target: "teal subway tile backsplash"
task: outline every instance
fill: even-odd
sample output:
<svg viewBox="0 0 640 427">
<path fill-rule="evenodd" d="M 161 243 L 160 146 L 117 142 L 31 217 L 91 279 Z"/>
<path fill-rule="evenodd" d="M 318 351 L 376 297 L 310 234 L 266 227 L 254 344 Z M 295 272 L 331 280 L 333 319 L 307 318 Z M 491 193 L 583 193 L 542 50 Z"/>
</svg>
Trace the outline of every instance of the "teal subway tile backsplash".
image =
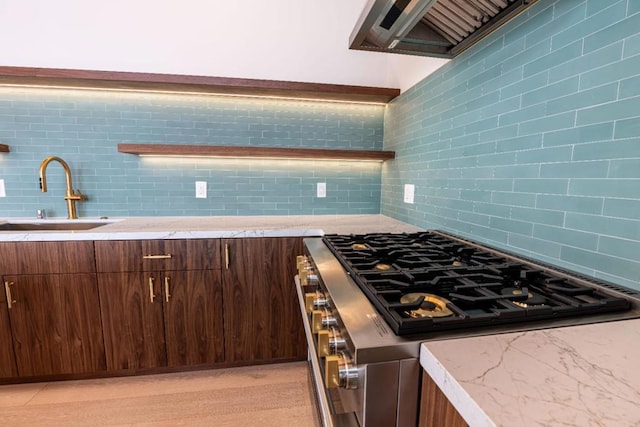
<svg viewBox="0 0 640 427">
<path fill-rule="evenodd" d="M 640 60 L 637 55 L 623 59 L 619 61 L 615 61 L 606 65 L 584 73 L 581 76 L 580 86 L 581 90 L 587 89 L 607 84 L 613 81 L 617 81 L 632 78 L 637 75 L 637 69 L 640 64 Z"/>
<path fill-rule="evenodd" d="M 563 245 L 589 250 L 596 250 L 598 245 L 599 236 L 586 232 L 564 228 L 560 225 L 558 226 L 539 224 L 534 225 L 533 237 L 549 242 L 554 242 Z"/>
<path fill-rule="evenodd" d="M 563 260 L 576 265 L 587 265 L 591 266 L 596 270 L 621 277 L 633 281 L 640 282 L 640 270 L 637 269 L 637 263 L 631 260 L 627 260 L 616 256 L 611 256 L 601 253 L 593 251 L 588 251 L 566 246 L 562 246 L 560 258 Z"/>
<path fill-rule="evenodd" d="M 640 15 L 636 14 L 627 14 L 625 18 L 595 32 L 584 38 L 584 52 L 586 53 L 607 46 L 616 42 L 623 38 L 635 35 L 640 27 Z M 622 7 L 634 2 L 634 0 L 621 0 L 617 3 Z"/>
<path fill-rule="evenodd" d="M 603 178 L 607 177 L 609 168 L 609 161 L 592 161 L 590 162 L 564 162 L 541 164 L 540 167 L 540 178 Z"/>
<path fill-rule="evenodd" d="M 636 137 L 640 135 L 640 118 L 634 117 L 630 119 L 619 120 L 615 122 L 615 129 L 614 134 L 615 138 L 631 138 Z M 639 80 L 639 88 L 640 86 L 640 77 Z"/>
<path fill-rule="evenodd" d="M 578 57 L 582 54 L 582 44 L 581 40 L 558 49 L 557 50 L 552 47 L 552 51 L 545 55 L 535 59 L 524 65 L 523 75 L 525 77 L 542 72 L 547 71 L 550 67 L 559 63 L 565 62 Z"/>
<path fill-rule="evenodd" d="M 515 163 L 520 164 L 533 164 L 547 166 L 545 163 L 550 163 L 563 162 L 571 160 L 572 154 L 572 146 L 567 146 L 533 149 L 527 149 L 527 146 L 523 146 L 516 154 L 516 159 Z M 533 135 L 537 137 L 541 135 Z"/>
<path fill-rule="evenodd" d="M 612 4 L 611 2 L 604 7 L 600 0 L 590 1 L 577 1 L 570 0 L 565 3 L 577 4 L 579 3 L 587 5 L 587 10 L 594 11 L 585 15 L 580 7 L 568 12 L 584 18 L 575 24 L 552 34 L 552 42 L 554 47 L 560 47 L 565 46 L 577 41 L 581 41 L 602 29 L 622 19 L 626 16 L 626 4 L 628 0 L 619 0 Z M 555 6 L 561 2 L 555 2 Z"/>
<path fill-rule="evenodd" d="M 617 159 L 631 159 L 640 157 L 640 136 L 632 139 L 619 139 L 583 144 L 574 146 L 573 159 L 577 161 L 586 160 Z"/>
<path fill-rule="evenodd" d="M 613 256 L 633 261 L 640 262 L 640 243 L 639 241 L 601 236 L 599 243 L 598 250 L 603 253 Z"/>
<path fill-rule="evenodd" d="M 607 199 L 604 203 L 604 215 L 612 217 L 624 218 L 640 220 L 640 199 Z"/>
<path fill-rule="evenodd" d="M 0 178 L 6 181 L 7 197 L 0 200 L 0 217 L 34 216 L 37 209 L 45 209 L 49 216 L 66 217 L 62 168 L 54 163 L 48 169 L 49 193 L 40 193 L 37 184 L 38 165 L 47 155 L 58 155 L 68 162 L 73 172 L 74 186 L 86 193 L 90 200 L 78 204 L 79 214 L 83 216 L 230 215 L 265 215 L 378 213 L 380 208 L 381 168 L 380 163 L 238 159 L 146 158 L 116 152 L 118 143 L 160 143 L 362 149 L 382 149 L 384 106 L 322 102 L 139 93 L 116 93 L 47 89 L 4 89 L 0 90 L 0 129 L 5 131 L 2 142 L 10 145 L 12 151 L 0 157 Z M 208 181 L 208 199 L 195 199 L 195 180 Z M 316 182 L 327 182 L 328 196 L 320 200 L 315 197 Z"/>
<path fill-rule="evenodd" d="M 595 0 L 539 0 L 523 13 L 456 58 L 390 103 L 385 114 L 384 149 L 396 150 L 397 158 L 382 169 L 382 213 L 428 228 L 440 228 L 568 268 L 640 289 L 640 260 L 634 255 L 623 255 L 630 251 L 638 252 L 640 237 L 640 85 L 640 9 L 635 0 L 619 0 L 605 3 Z M 402 202 L 402 187 L 406 182 L 416 185 L 416 193 L 428 195 L 411 205 Z M 487 128 L 468 126 L 475 122 L 492 125 Z M 478 99 L 478 93 L 488 95 L 484 103 Z M 411 128 L 411 138 L 402 131 Z M 494 90 L 501 94 L 496 101 Z"/>
<path fill-rule="evenodd" d="M 604 198 L 600 197 L 585 197 L 561 195 L 540 194 L 535 195 L 536 201 L 535 206 L 541 209 L 553 209 L 564 212 L 574 212 L 598 215 L 603 213 Z"/>
<path fill-rule="evenodd" d="M 546 147 L 555 146 L 580 144 L 590 142 L 608 140 L 613 136 L 613 122 L 612 122 L 576 127 L 569 129 L 552 132 L 548 132 L 540 135 L 539 136 L 544 138 L 542 143 Z"/>
<path fill-rule="evenodd" d="M 595 196 L 615 198 L 621 198 L 640 199 L 640 178 L 638 179 L 575 179 L 570 181 L 569 188 L 569 194 L 573 195 L 588 196 Z"/>
<path fill-rule="evenodd" d="M 636 178 L 640 179 L 640 159 L 624 159 L 622 160 L 614 160 L 610 162 L 609 174 L 607 175 L 611 178 Z M 639 185 L 640 185 L 640 182 L 636 181 Z"/>
</svg>

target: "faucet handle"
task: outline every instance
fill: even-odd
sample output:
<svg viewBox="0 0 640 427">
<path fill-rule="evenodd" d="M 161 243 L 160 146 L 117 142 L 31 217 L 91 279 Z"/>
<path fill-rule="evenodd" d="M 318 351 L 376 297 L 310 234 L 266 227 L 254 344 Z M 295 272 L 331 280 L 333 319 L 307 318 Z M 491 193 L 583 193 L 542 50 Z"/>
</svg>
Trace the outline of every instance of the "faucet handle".
<svg viewBox="0 0 640 427">
<path fill-rule="evenodd" d="M 69 194 L 65 197 L 65 201 L 66 200 L 82 201 L 87 199 L 85 195 L 78 190 L 75 191 L 71 190 L 71 194 Z"/>
</svg>

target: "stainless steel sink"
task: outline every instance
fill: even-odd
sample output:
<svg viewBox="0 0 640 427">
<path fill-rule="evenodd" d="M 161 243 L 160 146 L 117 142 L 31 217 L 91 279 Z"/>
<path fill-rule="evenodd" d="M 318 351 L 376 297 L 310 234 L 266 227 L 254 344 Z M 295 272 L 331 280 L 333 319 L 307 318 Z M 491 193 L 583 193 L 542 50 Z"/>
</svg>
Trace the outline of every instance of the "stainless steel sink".
<svg viewBox="0 0 640 427">
<path fill-rule="evenodd" d="M 65 221 L 53 221 L 41 220 L 43 221 L 26 222 L 28 221 L 12 222 L 8 222 L 0 223 L 0 231 L 71 231 L 88 230 L 114 223 L 111 221 L 79 221 L 75 220 Z"/>
</svg>

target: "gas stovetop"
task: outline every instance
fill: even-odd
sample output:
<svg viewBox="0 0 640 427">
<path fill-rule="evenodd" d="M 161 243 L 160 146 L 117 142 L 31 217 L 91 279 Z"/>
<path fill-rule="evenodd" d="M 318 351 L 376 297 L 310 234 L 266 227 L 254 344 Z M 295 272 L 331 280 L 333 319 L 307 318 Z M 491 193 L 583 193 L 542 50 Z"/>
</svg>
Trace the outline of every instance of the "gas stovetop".
<svg viewBox="0 0 640 427">
<path fill-rule="evenodd" d="M 400 335 L 544 320 L 593 315 L 605 313 L 631 310 L 631 298 L 638 298 L 639 293 L 622 287 L 583 276 L 439 231 L 428 231 L 408 234 L 327 235 L 322 239 L 395 332 Z"/>
</svg>

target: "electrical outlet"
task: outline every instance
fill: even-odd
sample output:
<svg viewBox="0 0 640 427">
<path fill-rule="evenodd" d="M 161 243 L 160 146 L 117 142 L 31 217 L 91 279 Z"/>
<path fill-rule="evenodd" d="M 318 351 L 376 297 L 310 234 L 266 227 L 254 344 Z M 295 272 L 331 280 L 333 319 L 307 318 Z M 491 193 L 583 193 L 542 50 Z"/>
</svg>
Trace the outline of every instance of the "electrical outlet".
<svg viewBox="0 0 640 427">
<path fill-rule="evenodd" d="M 325 198 L 326 196 L 326 183 L 322 182 L 318 182 L 320 183 L 317 183 L 317 197 L 320 198 Z"/>
<path fill-rule="evenodd" d="M 404 202 L 407 203 L 412 204 L 414 203 L 414 199 L 415 187 L 413 184 L 405 184 L 404 189 Z"/>
<path fill-rule="evenodd" d="M 5 184 L 5 183 L 4 179 L 0 179 L 0 197 L 6 197 Z"/>
<path fill-rule="evenodd" d="M 195 184 L 195 197 L 198 198 L 207 198 L 207 182 L 205 181 L 196 181 Z"/>
</svg>

